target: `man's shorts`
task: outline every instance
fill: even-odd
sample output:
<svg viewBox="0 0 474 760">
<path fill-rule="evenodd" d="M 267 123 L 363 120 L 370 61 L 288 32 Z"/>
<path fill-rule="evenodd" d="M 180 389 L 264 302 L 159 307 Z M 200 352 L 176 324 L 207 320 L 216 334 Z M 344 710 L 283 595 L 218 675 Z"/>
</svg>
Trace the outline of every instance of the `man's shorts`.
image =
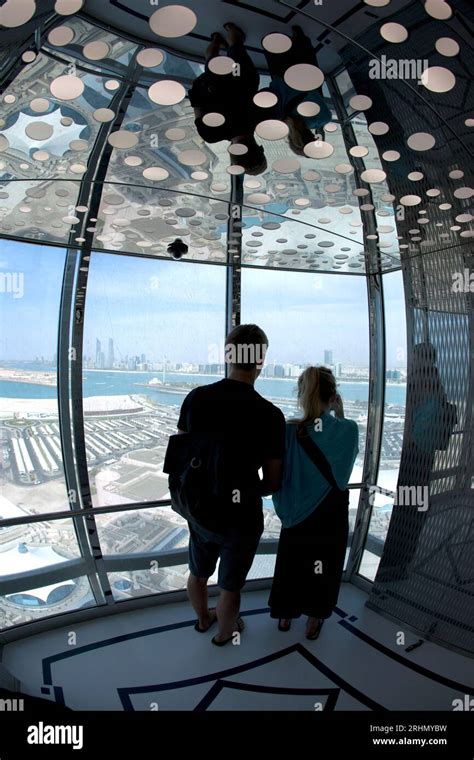
<svg viewBox="0 0 474 760">
<path fill-rule="evenodd" d="M 189 523 L 190 538 L 189 543 L 189 569 L 193 576 L 201 578 L 208 578 L 213 575 L 219 558 L 218 585 L 221 589 L 228 591 L 238 591 L 244 586 L 247 575 L 252 565 L 261 535 L 243 537 L 238 535 L 224 536 L 213 533 L 202 527 Z"/>
</svg>

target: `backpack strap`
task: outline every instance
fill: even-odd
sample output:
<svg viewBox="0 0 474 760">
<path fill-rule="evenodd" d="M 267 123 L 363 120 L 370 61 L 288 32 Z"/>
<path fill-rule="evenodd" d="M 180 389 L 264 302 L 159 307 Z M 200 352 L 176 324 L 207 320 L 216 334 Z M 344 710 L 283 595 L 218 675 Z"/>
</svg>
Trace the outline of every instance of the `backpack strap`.
<svg viewBox="0 0 474 760">
<path fill-rule="evenodd" d="M 299 444 L 323 476 L 337 492 L 341 490 L 335 479 L 330 465 L 325 455 L 319 447 L 310 436 L 304 424 L 300 424 L 297 429 L 296 436 Z"/>
</svg>

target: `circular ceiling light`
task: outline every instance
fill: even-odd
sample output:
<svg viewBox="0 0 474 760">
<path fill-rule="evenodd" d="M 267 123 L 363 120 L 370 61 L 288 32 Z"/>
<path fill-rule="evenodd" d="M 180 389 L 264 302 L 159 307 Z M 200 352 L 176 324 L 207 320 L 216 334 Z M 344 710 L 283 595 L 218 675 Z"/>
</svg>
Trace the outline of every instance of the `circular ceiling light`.
<svg viewBox="0 0 474 760">
<path fill-rule="evenodd" d="M 242 165 L 235 164 L 228 167 L 227 168 L 227 172 L 232 175 L 237 175 L 245 173 L 245 169 Z"/>
<path fill-rule="evenodd" d="M 63 46 L 69 44 L 74 38 L 74 30 L 67 26 L 62 25 L 57 27 L 51 31 L 48 35 L 48 41 L 51 45 L 56 46 Z"/>
<path fill-rule="evenodd" d="M 147 167 L 143 172 L 143 176 L 147 179 L 153 181 L 163 181 L 169 177 L 169 172 L 165 169 L 161 167 Z"/>
<path fill-rule="evenodd" d="M 9 104 L 13 104 L 16 100 L 16 96 L 13 94 L 6 94 L 3 99 L 5 103 Z"/>
<path fill-rule="evenodd" d="M 369 151 L 367 147 L 357 145 L 352 147 L 349 150 L 350 155 L 354 156 L 355 157 L 363 157 L 367 155 Z"/>
<path fill-rule="evenodd" d="M 34 51 L 30 50 L 31 51 L 25 51 L 22 55 L 22 60 L 27 64 L 31 63 L 36 60 L 37 55 Z"/>
<path fill-rule="evenodd" d="M 152 68 L 160 65 L 164 59 L 164 55 L 162 51 L 156 48 L 145 48 L 139 52 L 136 59 L 139 65 L 145 68 Z"/>
<path fill-rule="evenodd" d="M 109 91 L 113 91 L 117 90 L 120 86 L 120 83 L 116 80 L 111 79 L 113 80 L 107 80 L 104 85 L 105 89 Z"/>
<path fill-rule="evenodd" d="M 110 45 L 102 41 L 94 41 L 86 44 L 83 48 L 83 53 L 85 57 L 89 60 L 101 60 L 109 56 L 111 49 Z"/>
<path fill-rule="evenodd" d="M 0 9 L 0 26 L 4 26 L 8 28 L 13 28 L 18 27 L 28 22 L 33 16 L 36 10 L 36 5 L 35 0 L 12 0 L 8 0 Z"/>
<path fill-rule="evenodd" d="M 243 155 L 247 153 L 249 148 L 245 145 L 241 143 L 233 143 L 235 144 L 231 144 L 228 148 L 228 152 L 232 155 Z"/>
<path fill-rule="evenodd" d="M 54 9 L 57 14 L 65 16 L 74 14 L 78 12 L 83 6 L 84 0 L 56 0 Z"/>
<path fill-rule="evenodd" d="M 62 117 L 60 121 L 60 122 L 63 126 L 67 127 L 71 126 L 74 123 L 72 118 L 70 117 Z"/>
<path fill-rule="evenodd" d="M 285 174 L 293 173 L 300 169 L 300 163 L 297 159 L 291 158 L 285 158 L 274 161 L 272 167 L 274 171 Z"/>
<path fill-rule="evenodd" d="M 30 108 L 37 113 L 44 113 L 49 109 L 50 103 L 47 99 L 43 98 L 34 98 L 30 104 Z"/>
<path fill-rule="evenodd" d="M 143 159 L 141 157 L 131 155 L 133 156 L 128 156 L 124 159 L 124 163 L 128 166 L 135 167 L 140 165 L 143 163 Z"/>
<path fill-rule="evenodd" d="M 222 126 L 225 122 L 225 118 L 222 114 L 215 112 L 211 112 L 203 115 L 203 122 L 206 126 L 211 127 L 217 127 Z"/>
<path fill-rule="evenodd" d="M 396 161 L 400 158 L 400 154 L 398 151 L 392 150 L 388 150 L 390 151 L 386 151 L 382 154 L 382 158 L 386 161 L 391 162 Z"/>
<path fill-rule="evenodd" d="M 7 150 L 9 147 L 9 142 L 7 138 L 3 135 L 0 134 L 0 152 Z"/>
<path fill-rule="evenodd" d="M 48 140 L 52 135 L 54 130 L 53 126 L 45 122 L 35 121 L 30 123 L 26 126 L 25 131 L 26 135 L 31 139 L 35 141 L 41 141 Z"/>
<path fill-rule="evenodd" d="M 106 123 L 112 121 L 115 117 L 115 112 L 108 108 L 99 108 L 93 112 L 93 118 L 98 122 L 102 123 Z"/>
<path fill-rule="evenodd" d="M 371 123 L 368 127 L 369 132 L 374 135 L 382 135 L 386 134 L 389 130 L 389 125 L 384 122 L 375 122 Z"/>
<path fill-rule="evenodd" d="M 407 144 L 412 150 L 419 151 L 425 151 L 430 149 L 434 147 L 436 140 L 434 136 L 429 133 L 423 132 L 413 133 L 407 140 Z"/>
<path fill-rule="evenodd" d="M 200 165 L 206 162 L 207 158 L 206 154 L 202 151 L 198 150 L 185 150 L 178 153 L 178 159 L 181 164 L 188 166 L 193 166 Z"/>
<path fill-rule="evenodd" d="M 358 188 L 353 191 L 353 195 L 357 197 L 363 197 L 369 195 L 369 190 L 364 188 Z"/>
<path fill-rule="evenodd" d="M 276 54 L 287 52 L 292 46 L 292 41 L 290 37 L 284 34 L 278 33 L 270 33 L 265 36 L 262 41 L 262 47 L 268 52 Z"/>
<path fill-rule="evenodd" d="M 208 172 L 204 171 L 199 171 L 199 170 L 191 173 L 191 178 L 196 181 L 202 181 L 206 180 L 209 176 Z"/>
<path fill-rule="evenodd" d="M 253 102 L 259 107 L 264 108 L 269 108 L 274 106 L 278 101 L 277 97 L 273 92 L 263 90 L 255 94 L 253 98 Z"/>
<path fill-rule="evenodd" d="M 467 118 L 464 123 L 468 127 L 473 127 L 474 125 L 474 119 L 472 118 Z"/>
<path fill-rule="evenodd" d="M 63 75 L 54 79 L 50 84 L 50 91 L 55 98 L 62 100 L 73 100 L 81 96 L 84 91 L 84 83 L 79 77 L 72 75 Z"/>
<path fill-rule="evenodd" d="M 444 37 L 436 39 L 435 47 L 438 53 L 446 57 L 452 57 L 457 56 L 460 50 L 460 47 L 456 40 L 449 37 Z"/>
<path fill-rule="evenodd" d="M 317 171 L 313 170 L 308 170 L 303 174 L 303 178 L 308 181 L 317 181 L 321 179 L 321 176 Z"/>
<path fill-rule="evenodd" d="M 69 167 L 71 172 L 77 174 L 82 174 L 86 172 L 87 168 L 84 164 L 80 163 L 74 163 Z"/>
<path fill-rule="evenodd" d="M 299 91 L 311 91 L 319 88 L 324 83 L 324 76 L 321 70 L 317 67 L 311 64 L 302 63 L 291 66 L 287 69 L 284 75 L 284 80 L 287 85 Z"/>
<path fill-rule="evenodd" d="M 454 191 L 453 196 L 459 199 L 467 199 L 471 198 L 474 193 L 473 189 L 469 187 L 461 187 Z"/>
<path fill-rule="evenodd" d="M 50 156 L 48 152 L 43 150 L 38 150 L 33 153 L 33 159 L 40 161 L 46 161 L 48 160 Z"/>
<path fill-rule="evenodd" d="M 356 95 L 350 98 L 349 105 L 355 110 L 360 111 L 369 110 L 372 106 L 373 102 L 371 98 L 365 95 Z"/>
<path fill-rule="evenodd" d="M 441 203 L 443 204 L 439 204 L 439 209 L 442 210 L 448 210 L 452 207 L 450 203 Z"/>
<path fill-rule="evenodd" d="M 304 150 L 305 155 L 311 158 L 318 159 L 324 159 L 330 156 L 334 151 L 334 147 L 330 143 L 320 140 L 316 140 L 305 145 Z"/>
<path fill-rule="evenodd" d="M 464 172 L 461 170 L 451 170 L 453 171 L 449 172 L 449 177 L 452 179 L 460 179 L 464 176 Z"/>
<path fill-rule="evenodd" d="M 423 179 L 424 177 L 423 173 L 418 171 L 412 171 L 414 172 L 410 172 L 407 176 L 409 180 L 414 181 L 419 181 Z"/>
<path fill-rule="evenodd" d="M 138 142 L 138 137 L 133 133 L 129 131 L 124 129 L 113 132 L 109 135 L 108 140 L 109 144 L 118 149 L 128 149 L 134 147 Z"/>
<path fill-rule="evenodd" d="M 215 56 L 208 61 L 208 67 L 211 72 L 217 75 L 222 76 L 228 75 L 232 73 L 234 69 L 235 65 L 235 61 L 228 56 Z"/>
<path fill-rule="evenodd" d="M 69 145 L 69 149 L 73 151 L 77 151 L 77 152 L 85 150 L 88 148 L 88 142 L 85 140 L 79 139 L 75 139 L 77 140 L 72 140 Z"/>
<path fill-rule="evenodd" d="M 369 184 L 374 183 L 378 183 L 384 181 L 386 178 L 386 174 L 384 170 L 378 169 L 367 169 L 362 172 L 360 176 L 363 181 L 369 183 Z"/>
<path fill-rule="evenodd" d="M 294 200 L 294 204 L 297 206 L 302 207 L 306 207 L 310 205 L 311 203 L 310 199 L 306 198 L 298 198 Z"/>
<path fill-rule="evenodd" d="M 354 170 L 352 166 L 352 165 L 346 163 L 342 163 L 335 166 L 335 170 L 337 173 L 344 174 L 349 174 L 353 172 Z"/>
<path fill-rule="evenodd" d="M 264 205 L 272 200 L 269 194 L 263 193 L 251 193 L 247 198 L 247 202 L 259 205 Z"/>
<path fill-rule="evenodd" d="M 426 191 L 426 195 L 430 197 L 436 197 L 440 195 L 440 190 L 436 188 L 431 188 Z"/>
<path fill-rule="evenodd" d="M 439 93 L 443 93 L 452 90 L 456 83 L 456 79 L 453 73 L 449 70 L 443 67 L 438 66 L 434 66 L 425 69 L 421 75 L 420 82 L 430 91 Z"/>
<path fill-rule="evenodd" d="M 338 130 L 338 126 L 336 123 L 330 122 L 324 126 L 324 131 L 330 133 L 335 132 Z"/>
<path fill-rule="evenodd" d="M 400 203 L 405 206 L 413 206 L 417 205 L 421 202 L 421 198 L 419 196 L 415 195 L 405 195 L 400 198 Z"/>
<path fill-rule="evenodd" d="M 287 136 L 289 132 L 289 129 L 286 123 L 282 121 L 274 119 L 270 119 L 268 120 L 264 120 L 258 123 L 255 130 L 258 136 L 266 140 L 278 140 Z"/>
<path fill-rule="evenodd" d="M 387 41 L 393 43 L 401 43 L 405 41 L 408 37 L 408 32 L 406 28 L 402 25 L 397 23 L 390 22 L 382 25 L 380 29 L 380 33 L 383 38 Z"/>
<path fill-rule="evenodd" d="M 304 117 L 312 117 L 316 115 L 321 111 L 320 106 L 316 103 L 309 101 L 304 101 L 297 106 L 297 110 L 300 115 Z"/>
<path fill-rule="evenodd" d="M 181 5 L 169 5 L 155 11 L 149 19 L 149 24 L 152 31 L 159 36 L 169 38 L 176 38 L 184 36 L 190 33 L 196 25 L 197 21 L 196 14 L 190 9 Z"/>
<path fill-rule="evenodd" d="M 152 102 L 162 105 L 175 105 L 181 102 L 186 97 L 186 91 L 182 84 L 173 80 L 162 80 L 152 84 L 148 90 L 148 95 Z"/>
<path fill-rule="evenodd" d="M 389 4 L 391 0 L 364 0 L 364 2 L 368 5 L 372 7 L 383 7 Z"/>
<path fill-rule="evenodd" d="M 452 14 L 452 11 L 448 3 L 443 0 L 426 0 L 425 5 L 425 9 L 428 14 L 432 17 L 438 20 L 446 20 L 450 18 Z"/>
<path fill-rule="evenodd" d="M 165 133 L 165 137 L 172 141 L 179 141 L 185 138 L 186 134 L 186 130 L 179 128 L 169 128 Z"/>
</svg>

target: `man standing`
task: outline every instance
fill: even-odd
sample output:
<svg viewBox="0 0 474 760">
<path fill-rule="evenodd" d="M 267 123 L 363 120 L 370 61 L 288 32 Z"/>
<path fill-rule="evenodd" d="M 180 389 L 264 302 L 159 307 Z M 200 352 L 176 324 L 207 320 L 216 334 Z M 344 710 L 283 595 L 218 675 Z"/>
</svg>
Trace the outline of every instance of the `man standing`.
<svg viewBox="0 0 474 760">
<path fill-rule="evenodd" d="M 221 507 L 225 529 L 220 533 L 211 532 L 194 521 L 190 522 L 188 595 L 198 617 L 195 629 L 204 633 L 217 619 L 220 632 L 211 640 L 215 645 L 222 646 L 232 640 L 234 632 L 243 630 L 244 624 L 239 616 L 240 604 L 240 593 L 252 564 L 263 528 L 262 496 L 275 491 L 280 487 L 285 439 L 285 420 L 281 411 L 255 391 L 254 384 L 261 371 L 268 342 L 267 336 L 257 325 L 249 324 L 235 327 L 226 339 L 226 361 L 229 365 L 228 377 L 213 384 L 193 389 L 184 400 L 178 423 L 179 432 L 225 434 L 232 442 L 232 455 L 231 464 L 233 487 L 228 499 Z M 218 583 L 221 591 L 216 610 L 208 610 L 207 579 L 214 573 L 219 558 Z M 263 473 L 263 481 L 259 476 L 260 467 Z"/>
</svg>

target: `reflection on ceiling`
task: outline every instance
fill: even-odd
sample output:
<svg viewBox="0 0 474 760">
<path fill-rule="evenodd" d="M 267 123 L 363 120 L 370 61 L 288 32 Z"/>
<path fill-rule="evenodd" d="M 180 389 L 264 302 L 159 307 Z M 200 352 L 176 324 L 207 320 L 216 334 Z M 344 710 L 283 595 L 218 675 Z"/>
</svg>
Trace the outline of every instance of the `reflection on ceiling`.
<svg viewBox="0 0 474 760">
<path fill-rule="evenodd" d="M 135 2 L 135 12 L 149 17 L 145 44 L 92 23 L 92 16 L 105 17 L 115 6 L 123 19 L 131 3 L 98 3 L 79 0 L 57 0 L 42 27 L 41 49 L 27 36 L 16 68 L 0 98 L 0 235 L 18 239 L 167 258 L 167 245 L 178 236 L 190 246 L 186 259 L 224 264 L 228 261 L 227 240 L 234 176 L 243 178 L 241 206 L 242 261 L 243 265 L 362 274 L 399 268 L 403 257 L 467 242 L 473 235 L 469 202 L 474 193 L 465 175 L 467 167 L 447 153 L 457 147 L 436 107 L 440 99 L 458 96 L 464 80 L 452 70 L 464 47 L 445 24 L 452 14 L 447 2 L 426 1 L 424 11 L 426 22 L 440 25 L 415 95 L 399 81 L 372 82 L 371 98 L 343 71 L 330 80 L 317 65 L 299 64 L 286 69 L 285 83 L 303 94 L 321 87 L 333 119 L 324 126 L 324 138 L 307 143 L 301 156 L 289 149 L 287 124 L 268 115 L 277 98 L 267 89 L 270 79 L 262 70 L 259 91 L 254 100 L 261 118 L 256 127 L 257 142 L 264 147 L 268 168 L 256 177 L 246 173 L 238 158 L 248 150 L 243 144 L 205 143 L 197 133 L 187 91 L 203 70 L 202 63 L 169 52 L 189 43 L 194 52 L 198 39 L 202 53 L 212 30 L 198 4 L 152 6 Z M 280 20 L 262 12 L 260 8 L 258 24 L 265 49 L 278 55 L 292 47 L 278 3 L 269 4 Z M 0 9 L 0 35 L 34 22 L 40 3 L 7 1 Z M 383 87 L 392 88 L 400 98 L 407 92 L 421 111 L 410 109 L 415 127 L 407 135 L 383 105 Z M 391 20 L 374 26 L 379 44 L 388 46 L 394 61 L 414 34 L 407 22 Z M 374 20 L 387 18 L 389 0 L 365 0 Z M 224 117 L 218 111 L 206 114 L 205 125 L 211 129 L 221 127 Z M 307 117 L 317 112 L 311 100 L 301 102 L 298 112 Z M 227 73 L 225 55 L 213 58 L 216 75 Z M 467 112 L 463 114 L 463 131 L 469 132 L 474 120 Z M 343 111 L 334 101 L 334 89 L 339 90 Z M 394 10 L 405 7 L 403 2 L 393 2 Z M 6 55 L 5 71 L 14 64 Z M 435 178 L 443 166 L 442 183 Z M 466 90 L 462 108 L 469 102 Z"/>
</svg>

